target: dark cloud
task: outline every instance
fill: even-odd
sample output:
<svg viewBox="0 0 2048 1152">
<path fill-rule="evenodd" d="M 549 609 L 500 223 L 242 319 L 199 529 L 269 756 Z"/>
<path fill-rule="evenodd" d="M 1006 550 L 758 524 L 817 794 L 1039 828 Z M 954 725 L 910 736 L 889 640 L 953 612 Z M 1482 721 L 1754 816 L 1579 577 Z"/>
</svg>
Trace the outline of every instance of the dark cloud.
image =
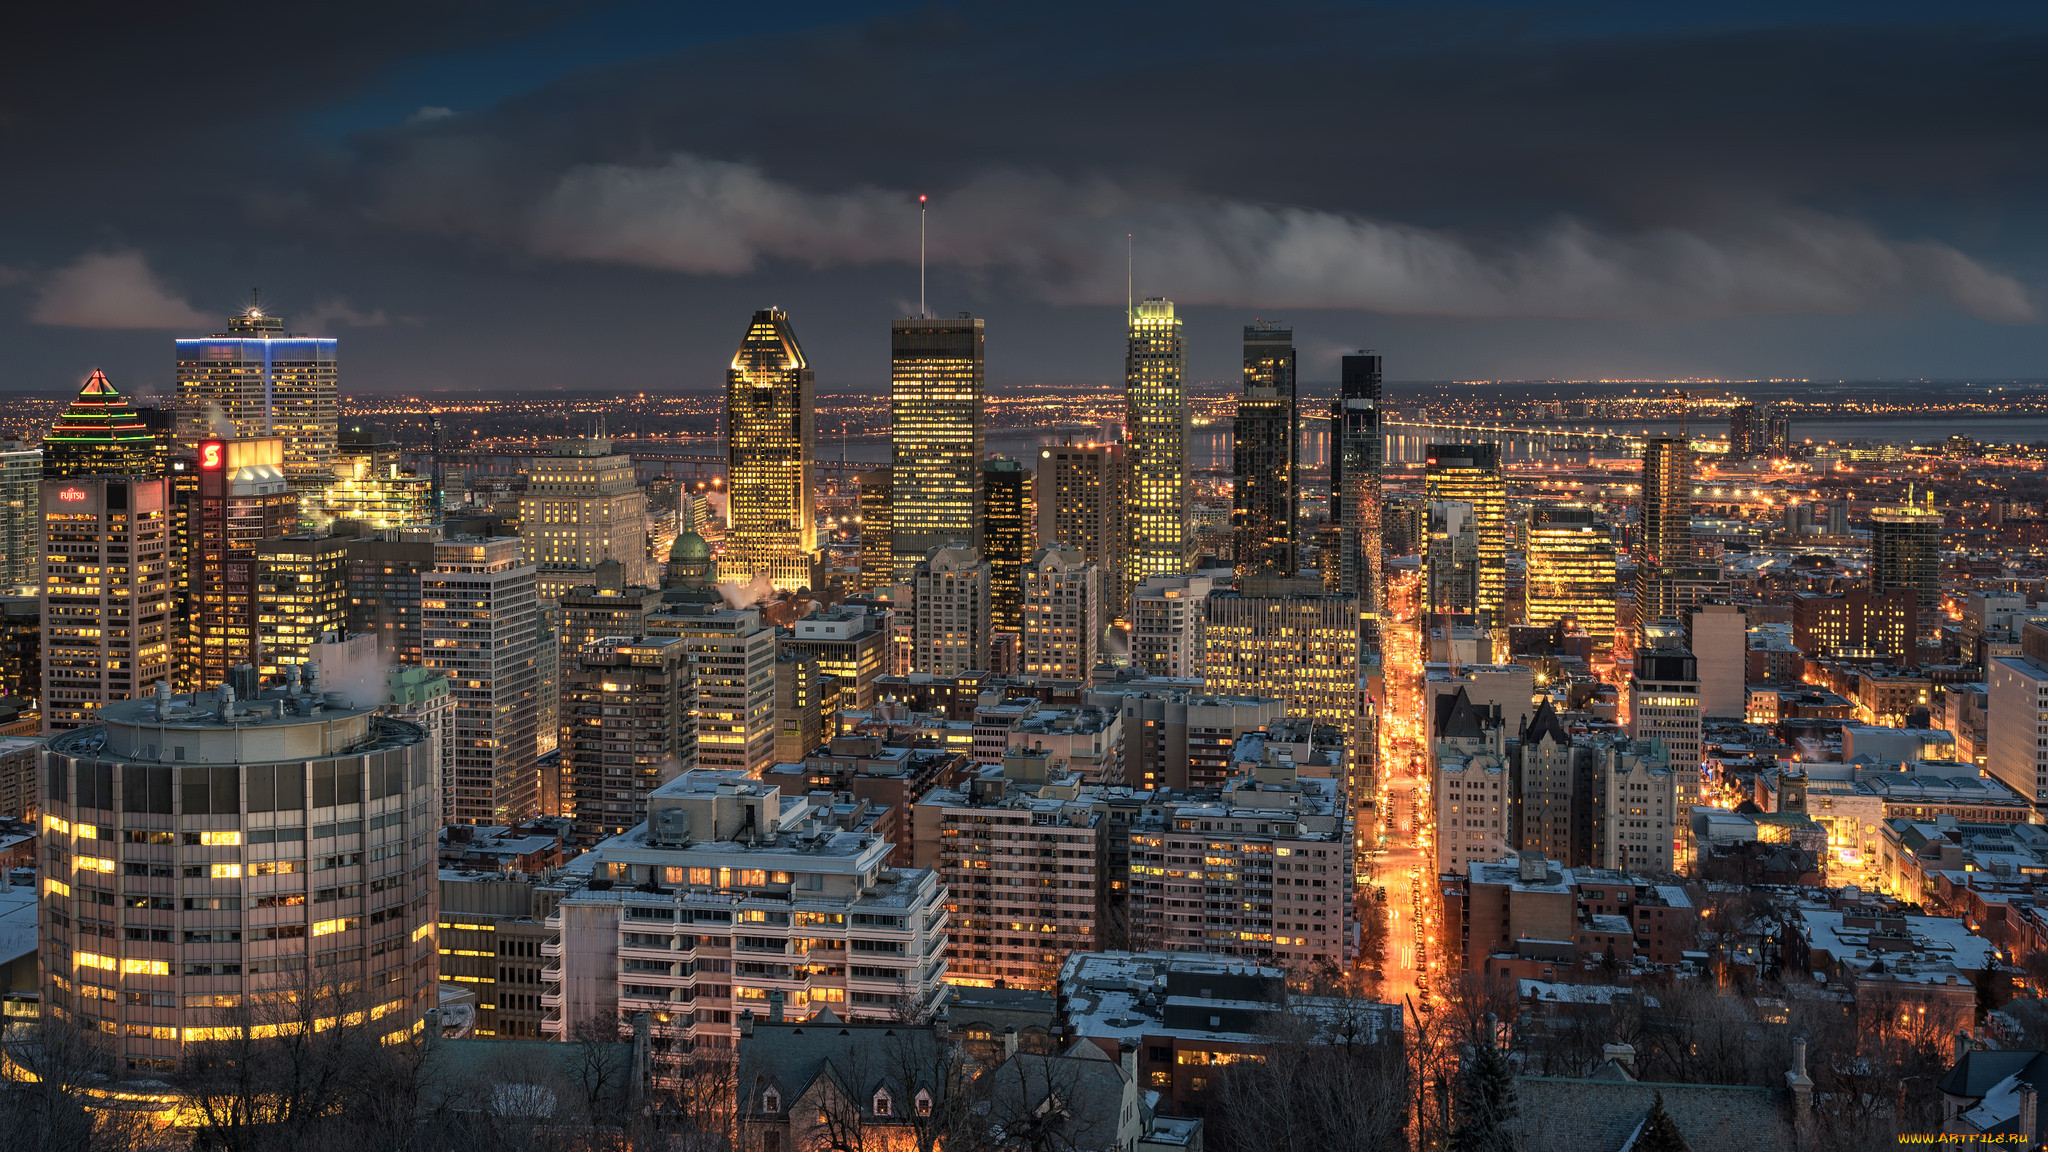
<svg viewBox="0 0 2048 1152">
<path fill-rule="evenodd" d="M 0 48 L 0 143 L 52 161 L 13 168 L 0 202 L 37 228 L 0 229 L 0 265 L 19 270 L 19 315 L 41 306 L 50 273 L 87 253 L 138 251 L 204 310 L 260 279 L 325 324 L 420 316 L 355 340 L 396 385 L 443 380 L 442 362 L 512 385 L 561 378 L 558 319 L 608 325 L 606 354 L 628 372 L 717 358 L 731 338 L 724 312 L 801 299 L 813 359 L 873 367 L 878 322 L 900 302 L 916 226 L 911 194 L 934 193 L 935 286 L 1020 333 L 1009 371 L 1042 377 L 1107 376 L 1114 354 L 1057 333 L 1083 325 L 1077 307 L 1121 301 L 1123 232 L 1138 233 L 1139 287 L 1227 316 L 1252 309 L 1314 311 L 1331 347 L 1378 332 L 1413 341 L 1402 360 L 1448 374 L 1582 370 L 1724 372 L 1881 345 L 1871 361 L 1924 372 L 2021 363 L 2029 329 L 1986 328 L 2033 321 L 2041 285 L 2048 97 L 2036 80 L 2048 43 L 2031 10 L 1974 10 L 1974 24 L 1932 14 L 1774 8 L 1744 20 L 1595 9 L 1071 4 L 940 6 L 832 26 L 774 31 L 584 70 L 492 106 L 433 91 L 338 146 L 296 125 L 389 72 L 577 18 L 589 5 L 373 4 L 280 13 L 259 29 L 219 8 L 167 16 L 148 6 L 90 29 L 50 16 L 34 50 Z M 678 318 L 646 329 L 626 325 L 646 310 Z M 96 79 L 68 103 L 65 84 Z"/>
</svg>

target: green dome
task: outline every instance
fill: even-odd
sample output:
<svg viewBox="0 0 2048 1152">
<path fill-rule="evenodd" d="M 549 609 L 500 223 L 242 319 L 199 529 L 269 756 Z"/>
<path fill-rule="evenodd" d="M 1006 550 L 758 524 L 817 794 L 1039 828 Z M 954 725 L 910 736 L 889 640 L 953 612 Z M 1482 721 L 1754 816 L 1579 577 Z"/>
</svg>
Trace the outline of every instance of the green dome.
<svg viewBox="0 0 2048 1152">
<path fill-rule="evenodd" d="M 673 561 L 708 561 L 711 554 L 709 543 L 699 534 L 691 531 L 680 534 L 675 540 L 669 552 L 669 559 Z"/>
</svg>

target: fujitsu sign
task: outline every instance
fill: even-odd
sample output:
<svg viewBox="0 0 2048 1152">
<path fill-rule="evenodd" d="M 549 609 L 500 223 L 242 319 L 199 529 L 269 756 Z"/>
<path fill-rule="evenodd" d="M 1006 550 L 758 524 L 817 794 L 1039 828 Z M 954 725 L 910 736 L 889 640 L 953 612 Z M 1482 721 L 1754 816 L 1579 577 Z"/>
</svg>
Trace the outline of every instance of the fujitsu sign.
<svg viewBox="0 0 2048 1152">
<path fill-rule="evenodd" d="M 59 492 L 57 497 L 63 502 L 80 502 L 88 499 L 88 493 L 73 487 Z"/>
</svg>

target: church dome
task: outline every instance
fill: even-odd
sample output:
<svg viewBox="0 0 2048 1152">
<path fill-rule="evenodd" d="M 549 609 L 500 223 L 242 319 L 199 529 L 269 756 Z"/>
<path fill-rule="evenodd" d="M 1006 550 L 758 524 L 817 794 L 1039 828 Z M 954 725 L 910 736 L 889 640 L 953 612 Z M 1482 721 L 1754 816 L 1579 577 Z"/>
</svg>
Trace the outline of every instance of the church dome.
<svg viewBox="0 0 2048 1152">
<path fill-rule="evenodd" d="M 708 561 L 712 552 L 708 543 L 698 532 L 691 531 L 680 534 L 675 540 L 668 555 L 671 561 L 698 562 Z"/>
</svg>

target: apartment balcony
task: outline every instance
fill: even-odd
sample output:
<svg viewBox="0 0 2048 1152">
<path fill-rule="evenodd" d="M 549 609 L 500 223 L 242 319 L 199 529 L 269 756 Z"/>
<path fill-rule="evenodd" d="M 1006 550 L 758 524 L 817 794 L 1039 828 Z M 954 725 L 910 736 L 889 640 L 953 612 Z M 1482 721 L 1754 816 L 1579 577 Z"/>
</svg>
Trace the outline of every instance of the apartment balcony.
<svg viewBox="0 0 2048 1152">
<path fill-rule="evenodd" d="M 555 1010 L 546 1014 L 540 1024 L 540 1031 L 544 1034 L 560 1039 L 564 1030 L 562 1017 L 558 1005 Z"/>
<path fill-rule="evenodd" d="M 540 977 L 543 984 L 557 984 L 561 983 L 563 968 L 559 962 L 551 966 L 541 969 Z"/>
<path fill-rule="evenodd" d="M 554 1009 L 558 1016 L 564 997 L 558 988 L 551 991 L 544 991 L 539 998 L 543 1009 Z"/>
</svg>

